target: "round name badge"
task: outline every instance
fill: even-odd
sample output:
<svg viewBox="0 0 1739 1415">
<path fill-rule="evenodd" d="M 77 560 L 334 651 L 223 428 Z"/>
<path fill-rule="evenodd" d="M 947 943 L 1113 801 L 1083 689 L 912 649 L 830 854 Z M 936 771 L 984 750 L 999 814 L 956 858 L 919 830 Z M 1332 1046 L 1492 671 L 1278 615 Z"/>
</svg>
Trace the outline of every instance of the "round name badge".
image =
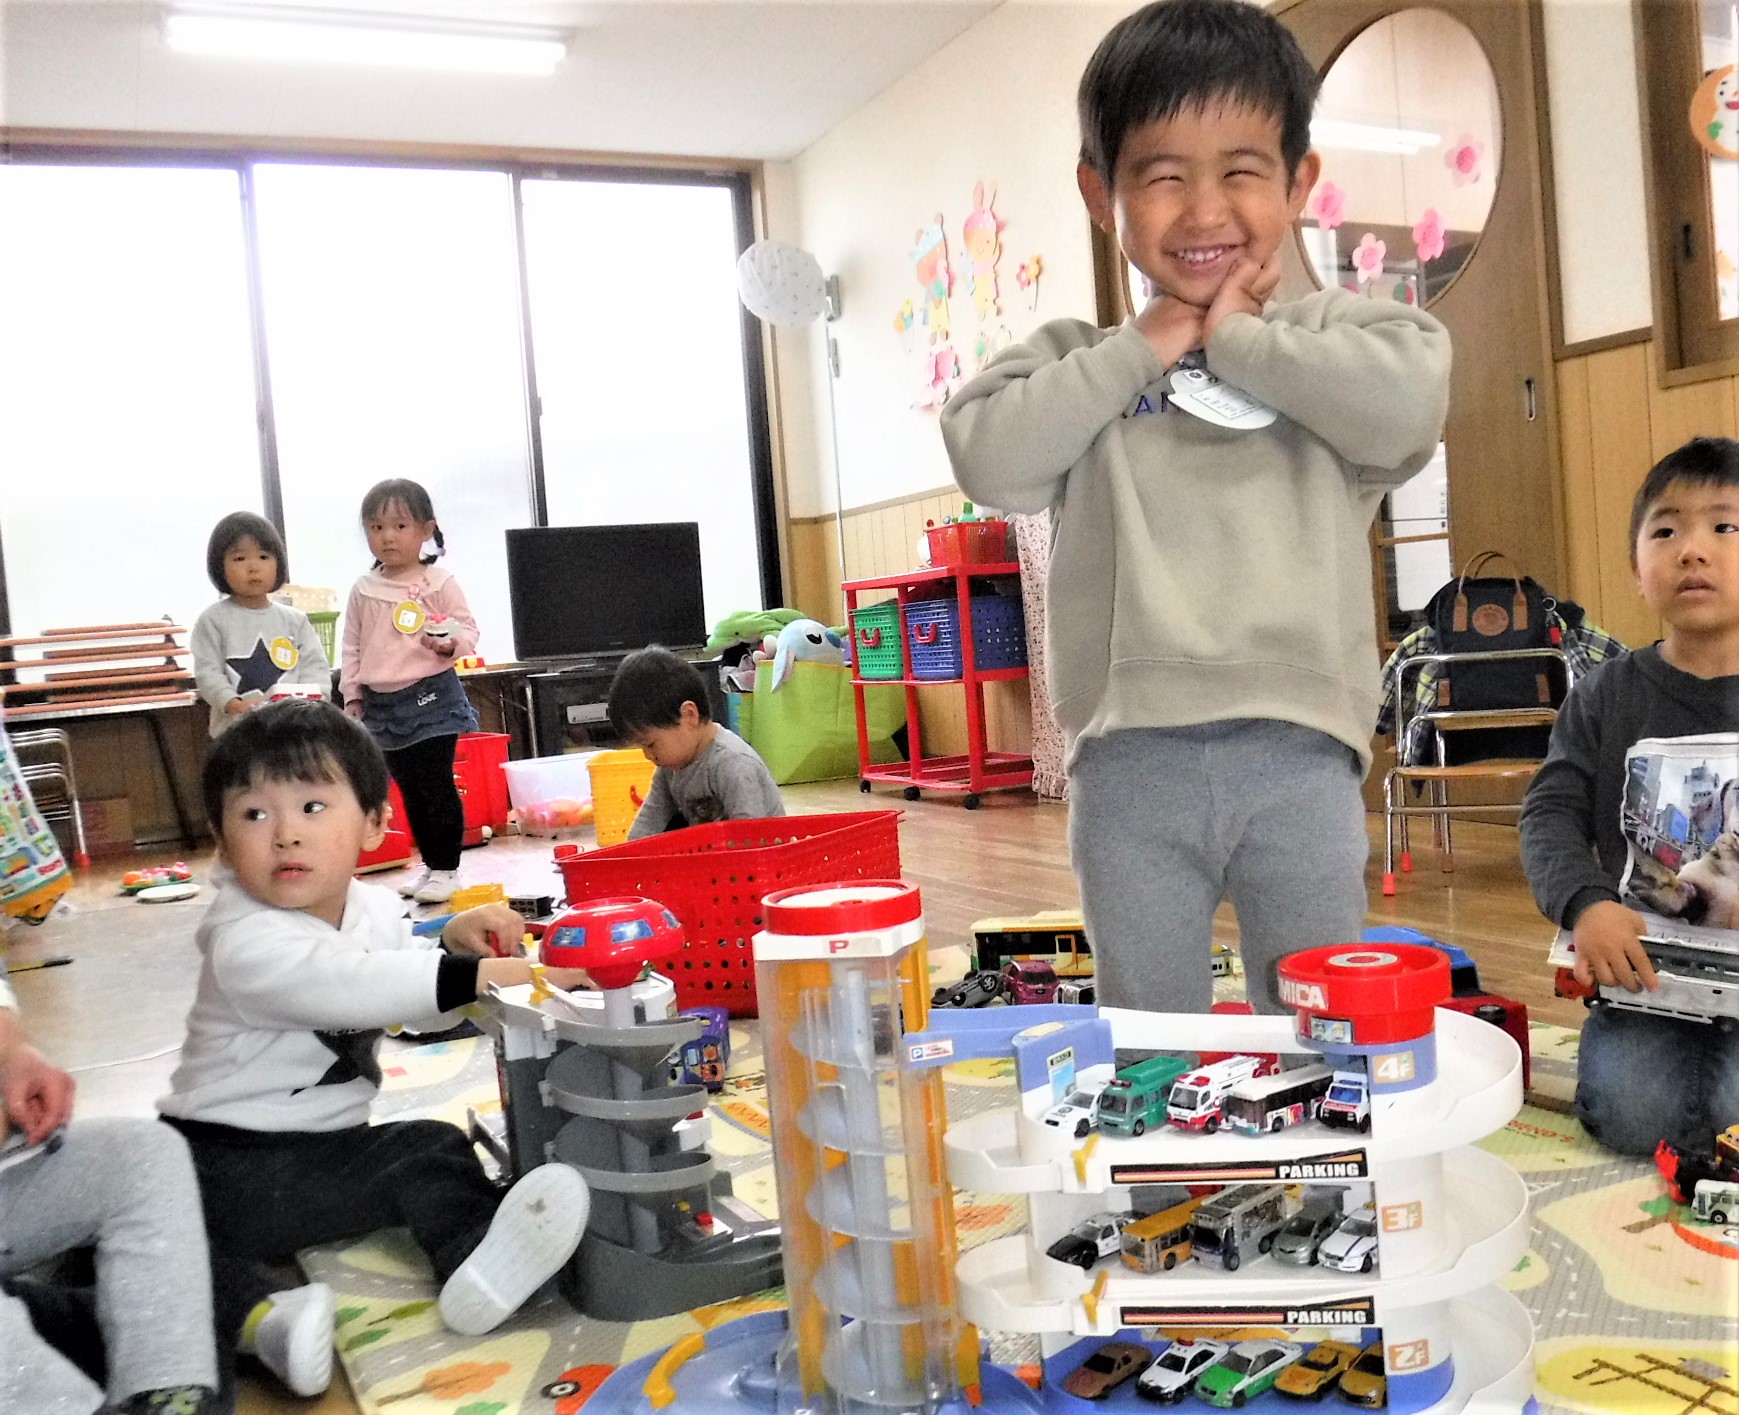
<svg viewBox="0 0 1739 1415">
<path fill-rule="evenodd" d="M 426 620 L 426 614 L 422 607 L 413 600 L 403 600 L 393 610 L 393 625 L 401 634 L 414 635 L 421 631 Z"/>
<path fill-rule="evenodd" d="M 1178 408 L 1214 425 L 1234 430 L 1255 430 L 1271 425 L 1277 416 L 1276 411 L 1235 386 L 1224 382 L 1206 368 L 1204 357 L 1198 350 L 1183 357 L 1167 377 L 1167 392 L 1170 402 Z"/>
<path fill-rule="evenodd" d="M 280 636 L 271 641 L 268 647 L 268 654 L 273 664 L 285 672 L 296 667 L 299 660 L 299 653 L 293 641 L 289 638 Z"/>
</svg>

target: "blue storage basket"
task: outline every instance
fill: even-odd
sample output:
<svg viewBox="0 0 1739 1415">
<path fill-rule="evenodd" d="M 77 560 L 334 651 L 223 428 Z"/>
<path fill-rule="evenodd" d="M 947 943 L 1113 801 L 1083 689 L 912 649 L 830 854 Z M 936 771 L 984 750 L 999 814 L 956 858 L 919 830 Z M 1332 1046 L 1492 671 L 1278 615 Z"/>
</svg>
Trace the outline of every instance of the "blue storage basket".
<svg viewBox="0 0 1739 1415">
<path fill-rule="evenodd" d="M 911 676 L 920 679 L 951 679 L 963 676 L 957 600 L 951 598 L 928 601 L 911 601 L 905 605 L 906 637 Z M 1024 667 L 1029 663 L 1022 600 L 1018 595 L 974 595 L 971 602 L 975 664 L 978 672 Z"/>
</svg>

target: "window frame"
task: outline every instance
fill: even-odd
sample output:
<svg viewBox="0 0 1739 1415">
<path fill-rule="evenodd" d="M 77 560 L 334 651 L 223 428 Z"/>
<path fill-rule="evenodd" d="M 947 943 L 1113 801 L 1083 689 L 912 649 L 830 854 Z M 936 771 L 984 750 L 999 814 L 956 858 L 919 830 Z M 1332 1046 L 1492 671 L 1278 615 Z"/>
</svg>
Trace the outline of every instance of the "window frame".
<svg viewBox="0 0 1739 1415">
<path fill-rule="evenodd" d="M 1707 156 L 1688 136 L 1686 103 L 1703 73 L 1697 0 L 1633 0 L 1632 11 L 1639 54 L 1638 77 L 1655 312 L 1655 338 L 1662 385 L 1671 386 L 1739 375 L 1739 319 L 1721 320 L 1716 289 Z"/>
<path fill-rule="evenodd" d="M 530 506 L 533 526 L 549 525 L 534 354 L 520 187 L 526 178 L 726 187 L 731 193 L 738 254 L 757 239 L 761 206 L 761 163 L 720 160 L 613 160 L 603 155 L 399 144 L 384 152 L 353 143 L 314 144 L 200 137 L 156 139 L 145 145 L 124 136 L 32 130 L 9 134 L 8 161 L 26 165 L 212 167 L 238 172 L 245 249 L 263 513 L 283 534 L 283 499 L 265 334 L 253 176 L 254 163 L 291 162 L 338 166 L 408 167 L 498 171 L 510 177 L 520 317 Z M 763 603 L 771 608 L 784 602 L 783 554 L 764 335 L 757 319 L 740 308 L 751 491 Z M 0 560 L 0 638 L 14 633 L 4 561 Z"/>
</svg>

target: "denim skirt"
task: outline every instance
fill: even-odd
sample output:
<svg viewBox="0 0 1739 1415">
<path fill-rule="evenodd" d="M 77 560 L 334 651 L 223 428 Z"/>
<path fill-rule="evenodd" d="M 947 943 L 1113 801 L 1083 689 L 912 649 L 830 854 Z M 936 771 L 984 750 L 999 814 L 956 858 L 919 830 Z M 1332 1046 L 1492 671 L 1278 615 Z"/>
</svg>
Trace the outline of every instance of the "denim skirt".
<svg viewBox="0 0 1739 1415">
<path fill-rule="evenodd" d="M 362 721 L 383 751 L 402 750 L 434 737 L 461 735 L 478 730 L 476 713 L 455 671 L 449 669 L 392 692 L 378 692 L 364 687 Z"/>
</svg>

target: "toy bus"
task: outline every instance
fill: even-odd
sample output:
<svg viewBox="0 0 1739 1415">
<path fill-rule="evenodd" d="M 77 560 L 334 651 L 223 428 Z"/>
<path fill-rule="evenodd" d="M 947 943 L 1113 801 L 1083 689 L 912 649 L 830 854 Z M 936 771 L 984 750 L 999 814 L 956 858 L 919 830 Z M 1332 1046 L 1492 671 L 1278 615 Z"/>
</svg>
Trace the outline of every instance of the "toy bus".
<svg viewBox="0 0 1739 1415">
<path fill-rule="evenodd" d="M 1277 1184 L 1239 1184 L 1219 1193 L 1199 1210 L 1193 1219 L 1191 1242 L 1195 1258 L 1218 1263 L 1230 1272 L 1237 1269 L 1252 1248 L 1265 1255 L 1289 1215 L 1285 1186 Z"/>
<path fill-rule="evenodd" d="M 1122 1068 L 1099 1096 L 1098 1125 L 1104 1133 L 1140 1136 L 1151 1125 L 1163 1123 L 1173 1083 L 1193 1069 L 1198 1062 L 1194 1056 L 1175 1057 L 1158 1055 Z"/>
<path fill-rule="evenodd" d="M 1334 1068 L 1323 1064 L 1314 1064 L 1239 1083 L 1230 1090 L 1221 1104 L 1222 1121 L 1233 1129 L 1252 1134 L 1271 1132 L 1314 1118 L 1335 1076 Z"/>
<path fill-rule="evenodd" d="M 1204 1201 L 1204 1196 L 1195 1196 L 1135 1221 L 1124 1228 L 1121 1241 L 1121 1253 L 1124 1264 L 1143 1273 L 1170 1271 L 1180 1262 L 1189 1260 L 1192 1255 L 1192 1224 L 1196 1211 Z"/>
<path fill-rule="evenodd" d="M 1093 966 L 1082 914 L 1079 910 L 1054 910 L 1023 917 L 999 917 L 977 920 L 972 926 L 974 946 L 973 967 L 978 970 L 1000 970 L 1007 961 L 1017 958 L 1049 958 L 1058 977 L 1078 977 L 1092 974 Z"/>
</svg>

